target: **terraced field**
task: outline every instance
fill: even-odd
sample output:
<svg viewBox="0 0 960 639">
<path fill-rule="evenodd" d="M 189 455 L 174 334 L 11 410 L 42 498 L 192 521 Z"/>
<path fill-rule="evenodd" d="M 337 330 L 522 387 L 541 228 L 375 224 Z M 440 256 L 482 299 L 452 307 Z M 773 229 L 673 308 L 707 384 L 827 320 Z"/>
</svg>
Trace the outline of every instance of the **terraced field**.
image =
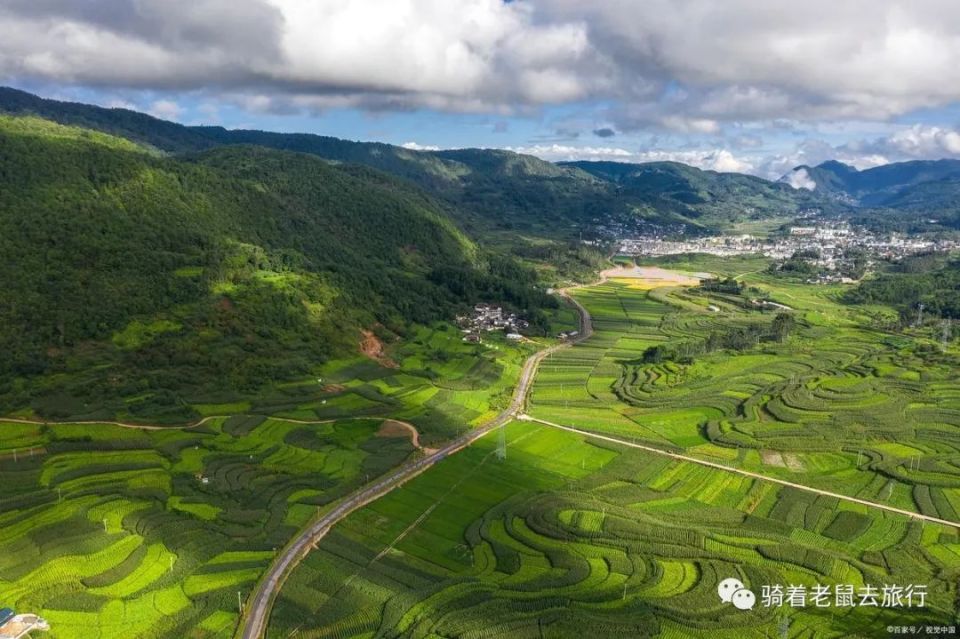
<svg viewBox="0 0 960 639">
<path fill-rule="evenodd" d="M 812 637 L 887 636 L 887 625 L 950 624 L 956 617 L 960 554 L 958 530 L 720 470 L 676 461 L 527 422 L 508 427 L 506 460 L 498 459 L 495 440 L 484 441 L 351 517 L 333 530 L 286 584 L 271 621 L 270 637 L 513 636 Z M 877 309 L 844 307 L 836 301 L 838 288 L 793 285 L 770 279 L 747 264 L 725 265 L 751 285 L 794 309 L 798 327 L 786 342 L 762 341 L 742 352 L 718 351 L 681 361 L 644 362 L 648 347 L 707 338 L 713 333 L 769 325 L 773 317 L 737 300 L 680 289 L 646 289 L 616 280 L 576 293 L 594 318 L 594 337 L 543 361 L 527 410 L 534 417 L 620 437 L 785 480 L 960 522 L 960 365 L 955 346 L 946 353 L 922 334 L 891 335 L 873 327 Z M 720 602 L 715 592 L 719 580 L 735 576 L 760 593 L 761 585 L 846 586 L 924 584 L 928 592 L 925 608 L 759 606 L 746 613 Z M 693 260 L 686 270 L 711 270 Z"/>
<path fill-rule="evenodd" d="M 234 627 L 237 590 L 247 590 L 287 539 L 325 504 L 408 457 L 414 449 L 408 437 L 378 437 L 382 419 L 340 420 L 324 424 L 305 425 L 264 418 L 214 419 L 196 430 L 140 431 L 104 425 L 2 425 L 7 436 L 14 432 L 21 453 L 0 463 L 0 484 L 5 488 L 0 509 L 0 600 L 13 607 L 39 613 L 51 622 L 53 638 L 73 637 L 228 636 Z"/>
<path fill-rule="evenodd" d="M 493 439 L 484 440 L 343 522 L 328 535 L 288 581 L 272 617 L 269 637 L 391 637 L 395 636 L 522 637 L 650 636 L 683 637 L 853 636 L 856 628 L 866 636 L 886 636 L 885 626 L 948 622 L 954 613 L 954 587 L 960 542 L 954 529 L 928 525 L 710 469 L 669 461 L 651 454 L 586 442 L 581 437 L 528 423 L 515 423 L 507 428 L 507 457 L 499 461 Z M 744 612 L 719 602 L 716 591 L 719 581 L 734 576 L 760 592 L 759 584 L 801 585 L 811 589 L 818 584 L 927 584 L 930 593 L 924 609 L 833 608 L 757 608 Z"/>
<path fill-rule="evenodd" d="M 329 504 L 418 454 L 406 429 L 384 428 L 385 418 L 407 420 L 419 430 L 424 447 L 484 420 L 508 400 L 522 361 L 536 346 L 508 344 L 492 336 L 481 346 L 464 344 L 455 328 L 440 326 L 423 329 L 391 352 L 398 368 L 385 368 L 367 359 L 333 363 L 317 378 L 279 389 L 255 405 L 204 405 L 202 412 L 212 415 L 243 410 L 273 414 L 210 417 L 197 427 L 136 429 L 104 424 L 0 423 L 0 604 L 40 614 L 50 622 L 52 639 L 180 637 L 232 637 L 238 617 L 238 592 L 243 600 L 282 546 Z"/>
</svg>

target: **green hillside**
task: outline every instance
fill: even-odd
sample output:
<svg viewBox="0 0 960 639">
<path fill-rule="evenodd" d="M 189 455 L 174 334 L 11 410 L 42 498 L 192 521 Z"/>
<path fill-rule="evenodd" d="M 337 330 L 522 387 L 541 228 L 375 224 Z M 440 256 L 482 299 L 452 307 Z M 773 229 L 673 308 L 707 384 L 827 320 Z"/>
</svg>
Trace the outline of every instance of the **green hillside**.
<svg viewBox="0 0 960 639">
<path fill-rule="evenodd" d="M 494 243 L 529 249 L 530 237 L 572 238 L 600 221 L 628 221 L 640 217 L 651 224 L 684 225 L 690 232 L 714 232 L 743 221 L 788 217 L 805 208 L 838 206 L 833 200 L 751 176 L 710 172 L 675 163 L 623 164 L 604 162 L 556 164 L 508 151 L 489 149 L 466 149 L 430 152 L 410 150 L 388 144 L 350 141 L 325 136 L 183 126 L 124 109 L 110 109 L 43 99 L 15 89 L 0 88 L 0 112 L 37 115 L 66 124 L 88 127 L 134 140 L 141 144 L 173 154 L 190 153 L 223 146 L 252 145 L 316 155 L 338 164 L 360 164 L 384 171 L 416 185 L 442 202 L 447 213 L 468 233 Z"/>
<path fill-rule="evenodd" d="M 0 265 L 0 347 L 7 354 L 0 366 L 0 394 L 5 412 L 30 407 L 41 415 L 72 416 L 105 417 L 118 414 L 176 420 L 193 416 L 181 393 L 218 401 L 252 393 L 274 382 L 307 374 L 333 354 L 356 351 L 361 326 L 402 335 L 412 323 L 443 319 L 479 299 L 503 300 L 531 313 L 553 301 L 533 289 L 534 273 L 477 247 L 454 226 L 436 201 L 395 178 L 361 167 L 340 168 L 311 156 L 246 146 L 225 147 L 176 158 L 161 156 L 121 138 L 32 118 L 2 116 L 0 124 L 0 240 L 5 258 Z"/>
<path fill-rule="evenodd" d="M 806 208 L 822 208 L 831 204 L 808 192 L 795 190 L 785 185 L 742 174 L 706 171 L 676 162 L 656 162 L 637 164 L 610 162 L 571 162 L 562 165 L 581 170 L 614 184 L 620 197 L 644 217 L 659 217 L 709 228 L 723 228 L 742 221 L 776 218 L 795 215 Z"/>
</svg>

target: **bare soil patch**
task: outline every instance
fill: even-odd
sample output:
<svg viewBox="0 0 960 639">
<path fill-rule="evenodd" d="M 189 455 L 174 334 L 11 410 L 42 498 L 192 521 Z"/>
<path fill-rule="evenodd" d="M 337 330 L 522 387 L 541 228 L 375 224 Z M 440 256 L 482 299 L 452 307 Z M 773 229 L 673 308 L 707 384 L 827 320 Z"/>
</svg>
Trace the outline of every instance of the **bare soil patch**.
<svg viewBox="0 0 960 639">
<path fill-rule="evenodd" d="M 652 266 L 615 267 L 602 272 L 602 277 L 610 279 L 624 279 L 631 280 L 631 285 L 643 288 L 655 288 L 665 286 L 695 286 L 702 280 L 711 277 L 709 273 L 688 273 L 670 270 Z"/>
<path fill-rule="evenodd" d="M 800 472 L 806 470 L 802 462 L 796 454 L 790 453 L 782 454 L 787 467 L 792 471 L 796 472 Z"/>
<path fill-rule="evenodd" d="M 411 424 L 396 420 L 388 419 L 383 422 L 376 435 L 379 437 L 398 438 L 402 438 L 409 437 L 414 447 L 420 449 L 419 434 L 415 427 Z"/>
<path fill-rule="evenodd" d="M 787 466 L 782 454 L 776 451 L 762 450 L 761 453 L 762 462 L 766 465 L 785 467 Z"/>
<path fill-rule="evenodd" d="M 361 330 L 363 337 L 359 346 L 361 352 L 367 357 L 375 360 L 383 366 L 390 368 L 399 368 L 398 364 L 388 357 L 385 352 L 385 348 L 383 343 L 371 330 Z"/>
</svg>

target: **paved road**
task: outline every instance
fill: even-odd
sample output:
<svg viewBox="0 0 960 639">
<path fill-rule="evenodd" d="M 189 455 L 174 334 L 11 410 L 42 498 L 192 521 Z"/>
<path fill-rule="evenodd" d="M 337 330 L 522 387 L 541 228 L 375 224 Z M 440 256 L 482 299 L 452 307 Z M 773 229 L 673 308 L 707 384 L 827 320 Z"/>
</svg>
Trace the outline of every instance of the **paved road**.
<svg viewBox="0 0 960 639">
<path fill-rule="evenodd" d="M 598 439 L 672 458 L 678 460 L 692 463 L 794 488 L 800 490 L 849 502 L 910 517 L 914 519 L 960 528 L 960 523 L 921 514 L 916 512 L 800 484 L 729 466 L 723 464 L 701 459 L 614 437 L 559 424 L 522 414 L 517 415 L 517 419 L 538 423 L 550 427 L 578 434 L 589 438 Z"/>
<path fill-rule="evenodd" d="M 507 423 L 523 412 L 538 366 L 544 358 L 556 351 L 588 338 L 593 332 L 591 317 L 588 311 L 568 294 L 566 289 L 557 292 L 573 304 L 579 313 L 581 329 L 577 339 L 550 347 L 531 356 L 526 360 L 509 406 L 491 421 L 460 436 L 436 451 L 414 463 L 403 466 L 384 477 L 348 496 L 333 509 L 301 531 L 278 555 L 266 574 L 258 583 L 248 602 L 245 614 L 241 617 L 238 637 L 245 639 L 258 639 L 264 635 L 275 597 L 289 573 L 327 533 L 334 525 L 353 512 L 390 492 L 447 457 L 467 447 L 490 432 Z"/>
</svg>

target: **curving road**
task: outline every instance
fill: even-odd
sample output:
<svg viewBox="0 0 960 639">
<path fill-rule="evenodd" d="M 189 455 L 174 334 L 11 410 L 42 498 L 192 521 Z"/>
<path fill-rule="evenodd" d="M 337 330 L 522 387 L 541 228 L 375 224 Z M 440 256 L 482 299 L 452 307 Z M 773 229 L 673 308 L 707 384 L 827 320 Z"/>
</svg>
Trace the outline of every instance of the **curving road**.
<svg viewBox="0 0 960 639">
<path fill-rule="evenodd" d="M 238 636 L 244 639 L 260 639 L 265 633 L 274 599 L 290 572 L 327 533 L 334 525 L 353 512 L 379 498 L 417 476 L 445 458 L 467 447 L 490 432 L 512 420 L 524 410 L 528 395 L 538 367 L 542 360 L 552 353 L 586 339 L 593 334 L 592 321 L 589 312 L 564 289 L 557 292 L 576 308 L 580 317 L 580 332 L 576 339 L 549 347 L 530 356 L 525 362 L 509 406 L 494 419 L 451 441 L 443 447 L 413 463 L 403 466 L 382 478 L 348 496 L 335 507 L 305 528 L 282 550 L 255 588 L 248 601 L 247 608 L 241 617 Z"/>
</svg>

